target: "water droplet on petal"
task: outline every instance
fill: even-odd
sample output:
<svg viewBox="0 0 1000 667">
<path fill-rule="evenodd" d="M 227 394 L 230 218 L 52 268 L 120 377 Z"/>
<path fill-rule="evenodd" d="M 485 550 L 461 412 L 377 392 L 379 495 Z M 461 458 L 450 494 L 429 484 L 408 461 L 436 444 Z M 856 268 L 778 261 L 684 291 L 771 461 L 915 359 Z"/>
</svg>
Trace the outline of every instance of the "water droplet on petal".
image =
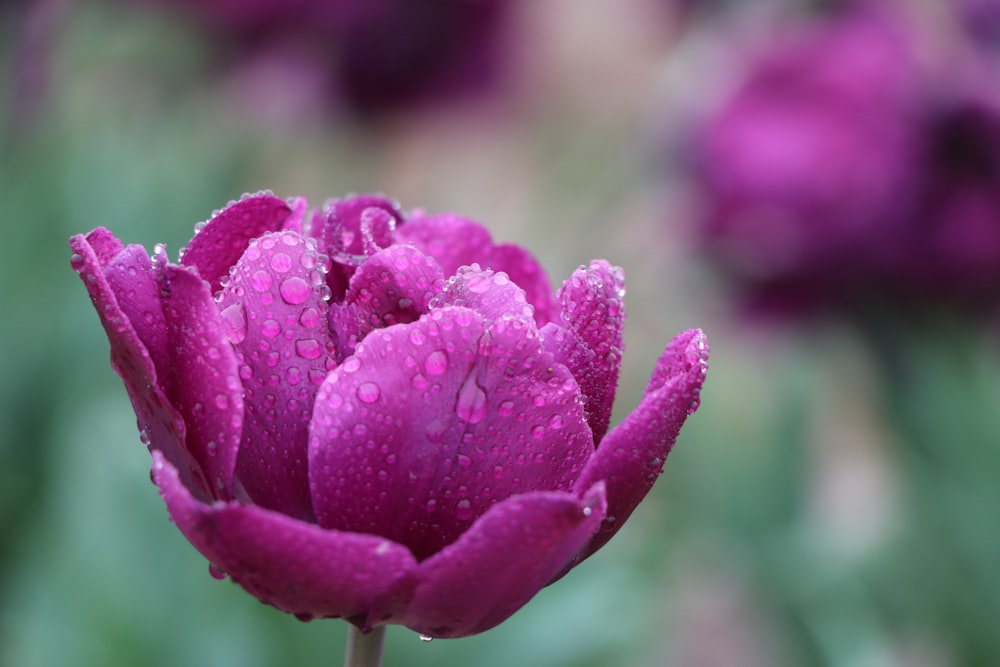
<svg viewBox="0 0 1000 667">
<path fill-rule="evenodd" d="M 209 563 L 209 574 L 214 578 L 218 580 L 224 579 L 228 577 L 228 573 L 220 567 L 213 563 Z"/>
<path fill-rule="evenodd" d="M 447 370 L 448 362 L 447 352 L 441 350 L 436 350 L 427 357 L 424 363 L 425 369 L 428 374 L 434 376 L 443 374 Z"/>
<path fill-rule="evenodd" d="M 507 400 L 500 403 L 499 408 L 499 414 L 502 416 L 509 416 L 513 413 L 514 405 L 512 401 Z"/>
<path fill-rule="evenodd" d="M 277 253 L 272 256 L 270 263 L 273 270 L 280 273 L 288 272 L 292 265 L 292 259 L 287 253 Z"/>
<path fill-rule="evenodd" d="M 323 350 L 322 346 L 316 339 L 302 339 L 296 341 L 294 346 L 297 355 L 305 359 L 315 359 L 321 357 Z"/>
<path fill-rule="evenodd" d="M 479 423 L 485 417 L 487 409 L 487 399 L 485 391 L 475 382 L 474 377 L 470 375 L 459 390 L 455 409 L 458 417 L 472 424 Z"/>
<path fill-rule="evenodd" d="M 473 517 L 473 512 L 471 502 L 467 499 L 460 499 L 456 505 L 456 517 L 461 520 L 467 520 Z"/>
<path fill-rule="evenodd" d="M 358 386 L 356 393 L 358 398 L 361 402 L 370 404 L 379 400 L 381 391 L 379 386 L 372 382 L 365 382 Z"/>
<path fill-rule="evenodd" d="M 265 337 L 273 338 L 279 335 L 281 331 L 280 323 L 273 319 L 268 319 L 261 323 L 261 332 Z"/>
<path fill-rule="evenodd" d="M 419 636 L 419 640 L 422 642 L 431 642 L 433 639 L 433 637 L 427 635 L 421 634 Z"/>
<path fill-rule="evenodd" d="M 270 290 L 272 283 L 272 279 L 270 274 L 260 269 L 259 271 L 255 272 L 251 278 L 251 284 L 257 291 L 264 292 Z"/>
<path fill-rule="evenodd" d="M 309 284 L 303 279 L 297 276 L 292 276 L 283 280 L 279 288 L 280 295 L 285 302 L 291 305 L 297 305 L 302 303 L 308 299 L 310 292 Z"/>
<path fill-rule="evenodd" d="M 238 303 L 235 303 L 222 310 L 221 315 L 228 338 L 233 344 L 237 344 L 243 341 L 246 335 L 247 324 L 245 312 L 242 305 Z"/>
</svg>

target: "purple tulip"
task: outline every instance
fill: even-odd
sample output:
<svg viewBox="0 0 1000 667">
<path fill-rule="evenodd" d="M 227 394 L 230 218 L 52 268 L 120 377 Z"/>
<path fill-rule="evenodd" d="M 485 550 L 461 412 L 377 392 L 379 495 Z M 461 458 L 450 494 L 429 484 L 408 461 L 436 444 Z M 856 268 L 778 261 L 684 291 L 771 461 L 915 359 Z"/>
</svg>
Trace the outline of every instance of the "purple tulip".
<svg viewBox="0 0 1000 667">
<path fill-rule="evenodd" d="M 866 302 L 921 306 L 933 302 L 984 313 L 1000 301 L 1000 100 L 996 69 L 969 47 L 936 52 L 891 16 L 856 11 L 788 29 L 781 40 L 751 57 L 736 88 L 703 121 L 692 142 L 692 175 L 703 206 L 700 227 L 707 252 L 754 305 L 776 310 L 847 309 L 872 307 Z"/>
<path fill-rule="evenodd" d="M 701 331 L 687 331 L 674 338 L 660 359 L 638 407 L 617 428 L 608 429 L 623 347 L 623 272 L 600 259 L 579 268 L 554 296 L 539 262 L 520 246 L 494 243 L 484 227 L 455 215 L 405 214 L 381 197 L 360 196 L 331 202 L 309 215 L 304 201 L 258 194 L 233 202 L 203 225 L 175 265 L 158 245 L 151 259 L 140 245 L 125 246 L 103 227 L 71 239 L 74 267 L 83 278 L 110 340 L 112 365 L 123 379 L 153 458 L 153 477 L 177 526 L 211 564 L 261 600 L 301 618 L 345 618 L 364 631 L 393 622 L 433 637 L 459 637 L 487 630 L 507 618 L 544 587 L 601 547 L 620 528 L 656 479 L 686 417 L 697 408 L 709 351 Z"/>
</svg>

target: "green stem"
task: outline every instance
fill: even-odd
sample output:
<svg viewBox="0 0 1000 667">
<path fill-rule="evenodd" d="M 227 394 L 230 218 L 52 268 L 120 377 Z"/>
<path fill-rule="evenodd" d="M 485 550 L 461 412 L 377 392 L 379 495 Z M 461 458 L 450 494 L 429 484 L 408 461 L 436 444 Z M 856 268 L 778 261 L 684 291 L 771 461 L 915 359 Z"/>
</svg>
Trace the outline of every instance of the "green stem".
<svg viewBox="0 0 1000 667">
<path fill-rule="evenodd" d="M 386 626 L 379 626 L 373 629 L 370 633 L 364 634 L 353 625 L 349 625 L 349 630 L 344 667 L 381 667 L 385 632 Z"/>
</svg>

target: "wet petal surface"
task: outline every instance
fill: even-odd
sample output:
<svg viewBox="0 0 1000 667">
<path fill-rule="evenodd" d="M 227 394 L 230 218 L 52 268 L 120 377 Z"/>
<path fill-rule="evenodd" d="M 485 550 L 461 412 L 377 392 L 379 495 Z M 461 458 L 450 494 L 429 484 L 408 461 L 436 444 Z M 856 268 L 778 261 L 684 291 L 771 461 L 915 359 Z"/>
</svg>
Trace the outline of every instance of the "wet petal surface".
<svg viewBox="0 0 1000 667">
<path fill-rule="evenodd" d="M 247 195 L 227 206 L 212 217 L 195 235 L 182 254 L 181 264 L 196 267 L 201 276 L 210 283 L 213 293 L 221 288 L 221 282 L 245 251 L 251 239 L 258 237 L 267 232 L 274 232 L 289 226 L 301 228 L 301 222 L 305 213 L 306 201 L 300 198 L 288 202 L 268 194 Z"/>
<path fill-rule="evenodd" d="M 638 407 L 605 436 L 574 487 L 580 492 L 601 479 L 607 484 L 608 514 L 600 530 L 588 547 L 585 557 L 596 551 L 613 536 L 648 492 L 662 471 L 666 459 L 686 418 L 697 409 L 702 385 L 706 376 L 709 350 L 704 334 L 697 329 L 682 333 L 674 338 L 661 356 L 645 394 Z"/>
<path fill-rule="evenodd" d="M 500 623 L 520 608 L 566 566 L 587 543 L 605 517 L 606 507 L 603 484 L 598 483 L 580 498 L 568 493 L 536 492 L 515 496 L 491 508 L 455 542 L 419 566 L 418 575 L 420 581 L 414 598 L 402 622 L 413 630 L 432 637 L 456 637 L 482 632 Z"/>
<path fill-rule="evenodd" d="M 160 454 L 154 453 L 153 476 L 173 520 L 184 535 L 210 562 L 217 571 L 224 572 L 259 600 L 302 618 L 345 618 L 364 628 L 383 622 L 412 596 L 414 558 L 406 548 L 380 537 L 326 530 L 259 507 L 243 505 L 235 502 L 206 505 L 194 499 L 179 479 L 176 471 Z"/>
<path fill-rule="evenodd" d="M 564 283 L 557 296 L 561 307 L 560 322 L 572 336 L 562 337 L 553 347 L 562 347 L 567 357 L 567 364 L 580 384 L 584 397 L 588 422 L 594 432 L 595 442 L 600 442 L 607 431 L 612 409 L 624 347 L 623 336 L 625 319 L 624 296 L 624 275 L 622 270 L 602 260 L 595 260 L 587 267 L 581 267 Z"/>
<path fill-rule="evenodd" d="M 167 459 L 176 467 L 183 482 L 198 498 L 205 499 L 211 497 L 211 489 L 199 463 L 185 447 L 186 426 L 182 417 L 159 386 L 157 372 L 150 354 L 121 307 L 118 298 L 105 274 L 105 266 L 112 261 L 122 249 L 122 244 L 105 229 L 98 228 L 86 236 L 78 235 L 71 238 L 69 243 L 74 252 L 71 262 L 87 288 L 109 340 L 112 367 L 122 379 L 136 414 L 143 442 L 152 450 L 162 451 Z"/>
<path fill-rule="evenodd" d="M 256 504 L 304 519 L 313 519 L 312 506 L 308 490 L 307 455 L 308 428 L 315 396 L 328 371 L 335 366 L 334 345 L 328 331 L 325 274 L 328 260 L 317 252 L 315 241 L 290 230 L 252 239 L 221 294 L 218 306 L 239 365 L 239 375 L 245 395 L 246 417 L 245 436 L 237 461 L 237 472 L 243 487 Z"/>
<path fill-rule="evenodd" d="M 541 350 L 539 336 L 531 320 L 503 319 L 488 328 L 481 316 L 465 308 L 449 307 L 434 310 L 418 322 L 374 332 L 360 344 L 356 353 L 332 373 L 318 395 L 310 435 L 310 478 L 318 522 L 327 527 L 384 535 L 410 547 L 421 560 L 457 538 L 487 507 L 516 493 L 532 490 L 569 490 L 592 450 L 591 434 L 583 419 L 582 398 L 569 372 Z"/>
<path fill-rule="evenodd" d="M 237 364 L 208 285 L 191 268 L 169 265 L 161 268 L 159 277 L 168 345 L 172 352 L 169 374 L 160 380 L 172 404 L 177 408 L 187 425 L 185 447 L 200 464 L 210 485 L 213 498 L 231 498 L 233 471 L 243 429 L 243 393 L 237 373 Z"/>
</svg>

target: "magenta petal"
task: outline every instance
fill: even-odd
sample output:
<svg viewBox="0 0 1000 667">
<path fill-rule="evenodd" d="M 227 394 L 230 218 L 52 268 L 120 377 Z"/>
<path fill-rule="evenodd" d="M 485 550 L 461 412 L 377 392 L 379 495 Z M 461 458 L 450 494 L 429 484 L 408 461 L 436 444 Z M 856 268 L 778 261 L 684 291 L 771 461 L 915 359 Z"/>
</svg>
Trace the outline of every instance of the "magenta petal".
<svg viewBox="0 0 1000 667">
<path fill-rule="evenodd" d="M 559 492 L 533 492 L 514 496 L 496 505 L 481 517 L 455 542 L 419 565 L 417 572 L 419 584 L 404 617 L 399 622 L 422 634 L 434 637 L 459 637 L 479 633 L 495 626 L 518 610 L 565 568 L 587 544 L 605 516 L 606 506 L 604 485 L 598 482 L 581 497 Z"/>
<path fill-rule="evenodd" d="M 557 296 L 561 306 L 561 322 L 589 350 L 589 354 L 576 352 L 570 355 L 572 360 L 568 365 L 579 382 L 584 396 L 587 419 L 594 433 L 595 442 L 599 443 L 607 431 L 617 385 L 624 345 L 623 336 L 625 319 L 624 296 L 624 274 L 620 268 L 614 267 L 604 260 L 595 260 L 587 267 L 581 267 L 564 283 Z"/>
<path fill-rule="evenodd" d="M 270 232 L 298 225 L 301 229 L 301 220 L 305 213 L 306 201 L 300 198 L 288 202 L 268 194 L 256 194 L 242 199 L 229 205 L 213 216 L 195 236 L 183 252 L 181 261 L 183 265 L 196 267 L 200 275 L 209 282 L 213 293 L 219 289 L 223 278 L 242 255 L 251 239 Z"/>
<path fill-rule="evenodd" d="M 316 617 L 346 618 L 365 630 L 390 620 L 394 611 L 403 608 L 412 595 L 414 558 L 406 548 L 378 536 L 332 531 L 261 508 L 232 502 L 207 505 L 193 498 L 178 478 L 176 470 L 154 451 L 153 476 L 173 520 L 184 535 L 211 563 L 260 600 L 304 619 Z"/>
<path fill-rule="evenodd" d="M 365 254 L 366 241 L 374 244 L 381 248 L 389 245 L 392 241 L 392 232 L 396 225 L 403 221 L 403 215 L 397 204 L 380 195 L 368 194 L 348 197 L 344 199 L 328 201 L 323 208 L 323 214 L 313 216 L 310 233 L 320 244 L 320 249 L 332 257 L 359 256 Z"/>
<path fill-rule="evenodd" d="M 168 343 L 171 351 L 170 374 L 161 380 L 172 403 L 181 414 L 187 426 L 185 447 L 200 464 L 211 487 L 212 497 L 231 498 L 232 478 L 243 429 L 243 391 L 237 373 L 236 357 L 227 337 L 208 284 L 190 268 L 167 264 L 160 269 L 161 291 Z"/>
<path fill-rule="evenodd" d="M 160 287 L 156 279 L 150 257 L 142 246 L 129 244 L 106 263 L 105 275 L 114 293 L 126 297 L 118 301 L 119 305 L 147 349 L 156 369 L 157 377 L 164 378 L 169 374 L 170 354 L 164 317 L 160 300 Z"/>
<path fill-rule="evenodd" d="M 558 316 L 558 309 L 553 299 L 552 287 L 548 276 L 539 262 L 530 252 L 520 246 L 512 244 L 499 244 L 491 250 L 489 261 L 479 261 L 495 271 L 502 271 L 525 292 L 527 300 L 534 308 L 534 315 L 537 325 L 540 327 Z"/>
<path fill-rule="evenodd" d="M 343 346 L 353 348 L 357 342 L 373 330 L 396 324 L 413 322 L 428 311 L 430 300 L 440 289 L 444 279 L 441 269 L 434 260 L 414 247 L 395 245 L 375 253 L 359 267 L 350 280 L 344 303 L 333 327 L 334 331 L 344 331 L 348 338 Z M 338 348 L 341 357 L 347 356 L 342 349 Z"/>
<path fill-rule="evenodd" d="M 325 267 L 312 238 L 307 239 L 292 230 L 266 234 L 253 240 L 235 267 L 217 305 L 234 349 L 245 396 L 246 419 L 243 442 L 237 461 L 237 476 L 254 503 L 307 521 L 314 517 L 308 487 L 307 460 L 308 428 L 315 396 L 328 371 L 334 367 L 334 347 L 327 326 Z"/>
<path fill-rule="evenodd" d="M 608 501 L 608 516 L 583 557 L 591 555 L 613 536 L 647 493 L 663 470 L 664 463 L 686 418 L 697 409 L 702 385 L 706 375 L 709 350 L 704 334 L 699 330 L 689 330 L 675 337 L 661 356 L 645 394 L 638 407 L 604 438 L 574 487 L 578 492 L 603 479 L 607 485 Z"/>
<path fill-rule="evenodd" d="M 167 459 L 178 469 L 185 485 L 192 489 L 200 498 L 210 498 L 210 491 L 200 464 L 185 448 L 185 425 L 183 419 L 159 386 L 156 369 L 149 353 L 132 324 L 121 308 L 119 300 L 105 274 L 105 267 L 122 249 L 121 244 L 105 229 L 99 227 L 86 236 L 76 235 L 69 240 L 74 253 L 71 263 L 83 280 L 110 342 L 112 367 L 122 379 L 135 411 L 143 439 L 150 449 L 162 451 Z"/>
<path fill-rule="evenodd" d="M 310 438 L 310 479 L 318 522 L 326 527 L 385 535 L 408 547 L 422 560 L 453 541 L 494 503 L 527 490 L 570 490 L 593 451 L 592 436 L 585 422 L 578 386 L 567 369 L 541 350 L 538 333 L 531 319 L 505 318 L 487 328 L 481 316 L 465 308 L 445 307 L 433 310 L 417 322 L 373 332 L 358 347 L 356 353 L 330 374 L 316 399 Z"/>
<path fill-rule="evenodd" d="M 435 300 L 436 304 L 466 307 L 475 310 L 488 320 L 493 321 L 505 317 L 533 318 L 533 307 L 527 303 L 524 291 L 509 279 L 506 273 L 480 269 L 478 263 L 474 265 L 461 267 L 456 274 L 449 279 L 441 295 Z"/>
<path fill-rule="evenodd" d="M 482 225 L 454 214 L 439 214 L 428 216 L 415 216 L 396 229 L 396 239 L 398 243 L 411 243 L 423 252 L 434 258 L 447 276 L 455 274 L 460 267 L 478 262 L 482 264 L 484 260 L 489 257 L 493 244 L 490 234 Z"/>
</svg>

